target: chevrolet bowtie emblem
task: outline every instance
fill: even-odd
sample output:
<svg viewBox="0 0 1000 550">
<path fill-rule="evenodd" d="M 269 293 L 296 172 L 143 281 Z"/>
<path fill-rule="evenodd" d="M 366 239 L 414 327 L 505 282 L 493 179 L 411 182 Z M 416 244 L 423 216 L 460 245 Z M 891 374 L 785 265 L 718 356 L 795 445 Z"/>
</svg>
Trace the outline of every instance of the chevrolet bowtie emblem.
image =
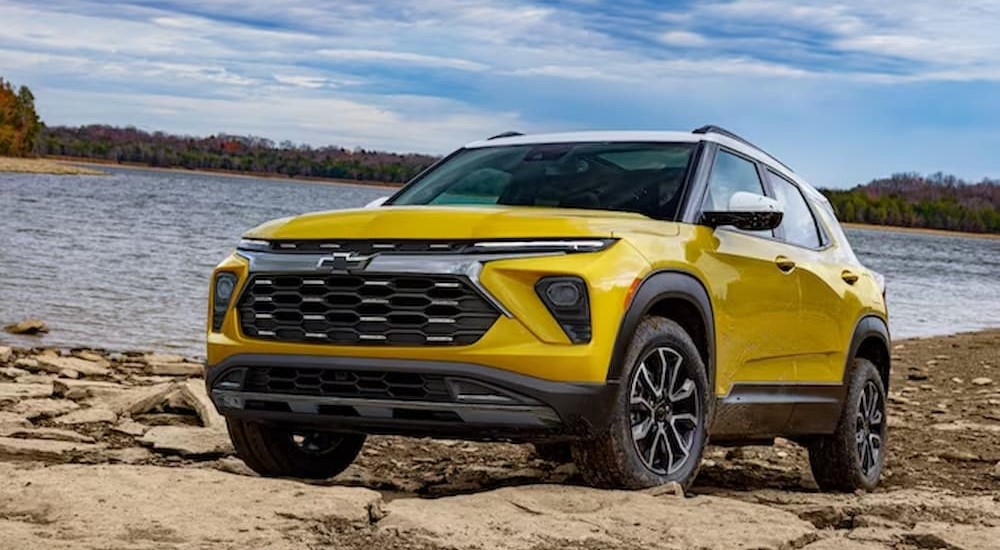
<svg viewBox="0 0 1000 550">
<path fill-rule="evenodd" d="M 343 253 L 335 253 L 330 256 L 324 257 L 318 261 L 317 268 L 322 269 L 328 269 L 332 271 L 357 271 L 364 270 L 372 256 L 366 256 L 350 252 Z"/>
</svg>

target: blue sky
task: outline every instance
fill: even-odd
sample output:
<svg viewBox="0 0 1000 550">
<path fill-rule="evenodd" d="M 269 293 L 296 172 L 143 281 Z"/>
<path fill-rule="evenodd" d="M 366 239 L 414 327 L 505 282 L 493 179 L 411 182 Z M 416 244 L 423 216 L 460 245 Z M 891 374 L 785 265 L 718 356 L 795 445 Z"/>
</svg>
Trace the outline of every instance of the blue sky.
<svg viewBox="0 0 1000 550">
<path fill-rule="evenodd" d="M 709 122 L 729 127 L 769 150 L 819 186 L 848 186 L 897 171 L 946 171 L 969 179 L 1000 176 L 1000 3 L 986 0 L 901 2 L 740 0 L 684 2 L 567 0 L 431 0 L 413 1 L 234 0 L 101 2 L 90 0 L 0 1 L 0 74 L 35 91 L 43 119 L 50 124 L 106 123 L 189 134 L 247 133 L 296 142 L 442 154 L 468 141 L 509 129 L 531 132 L 588 129 L 689 129 Z"/>
</svg>

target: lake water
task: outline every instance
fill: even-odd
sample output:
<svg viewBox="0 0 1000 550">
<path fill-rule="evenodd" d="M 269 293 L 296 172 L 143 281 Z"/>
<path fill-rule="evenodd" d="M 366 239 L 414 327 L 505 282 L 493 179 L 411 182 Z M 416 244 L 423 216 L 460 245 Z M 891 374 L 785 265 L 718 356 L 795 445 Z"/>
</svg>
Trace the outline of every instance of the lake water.
<svg viewBox="0 0 1000 550">
<path fill-rule="evenodd" d="M 112 169 L 109 176 L 64 176 L 0 174 L 0 325 L 31 317 L 45 320 L 53 331 L 41 339 L 15 336 L 0 332 L 0 343 L 24 345 L 88 346 L 119 350 L 152 349 L 202 356 L 208 277 L 213 266 L 230 252 L 244 230 L 270 219 L 311 211 L 358 206 L 385 194 L 386 190 L 364 186 L 312 184 L 263 179 L 121 169 Z M 857 255 L 867 264 L 887 276 L 892 329 L 894 338 L 942 334 L 1000 326 L 1000 241 L 879 231 L 851 230 L 847 232 Z"/>
</svg>

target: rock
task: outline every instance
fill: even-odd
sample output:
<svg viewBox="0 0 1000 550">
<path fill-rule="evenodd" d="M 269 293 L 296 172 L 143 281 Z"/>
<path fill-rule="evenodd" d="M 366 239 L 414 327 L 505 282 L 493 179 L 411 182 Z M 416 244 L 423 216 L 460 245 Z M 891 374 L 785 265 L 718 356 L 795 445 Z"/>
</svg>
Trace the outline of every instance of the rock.
<svg viewBox="0 0 1000 550">
<path fill-rule="evenodd" d="M 29 372 L 25 370 L 15 367 L 4 367 L 0 369 L 0 378 L 4 378 L 10 380 L 14 380 L 21 377 L 29 374 Z"/>
<path fill-rule="evenodd" d="M 106 362 L 107 360 L 104 356 L 99 353 L 89 350 L 72 350 L 71 355 L 78 358 L 93 362 Z"/>
<path fill-rule="evenodd" d="M 685 495 L 683 487 L 678 482 L 671 482 L 657 486 L 642 491 L 652 496 L 674 496 L 683 498 Z"/>
<path fill-rule="evenodd" d="M 17 323 L 8 325 L 4 327 L 4 330 L 12 334 L 31 335 L 38 335 L 49 332 L 49 328 L 43 321 L 35 319 L 29 319 Z"/>
<path fill-rule="evenodd" d="M 19 460 L 66 461 L 81 455 L 94 455 L 105 447 L 103 445 L 49 440 L 43 439 L 21 439 L 5 437 L 0 437 L 0 459 L 7 460 Z"/>
<path fill-rule="evenodd" d="M 38 361 L 34 359 L 30 358 L 18 358 L 14 363 L 14 367 L 15 367 L 30 371 L 35 371 L 38 367 Z"/>
<path fill-rule="evenodd" d="M 951 377 L 951 381 L 956 384 L 963 384 L 964 382 L 965 381 L 961 378 L 957 377 L 953 377 L 952 379 Z"/>
<path fill-rule="evenodd" d="M 982 460 L 980 456 L 969 452 L 955 449 L 949 449 L 942 452 L 938 453 L 938 457 L 951 461 L 974 462 Z"/>
<path fill-rule="evenodd" d="M 802 550 L 885 550 L 886 547 L 877 543 L 851 540 L 839 537 L 832 537 L 817 541 L 802 547 Z"/>
<path fill-rule="evenodd" d="M 52 394 L 52 384 L 38 384 L 16 383 L 0 383 L 0 401 L 6 397 L 18 399 L 42 397 L 46 397 Z"/>
<path fill-rule="evenodd" d="M 907 374 L 907 379 L 914 381 L 921 381 L 928 380 L 929 376 L 926 372 L 922 371 L 912 371 Z"/>
<path fill-rule="evenodd" d="M 7 437 L 12 437 L 24 439 L 36 439 L 82 443 L 95 443 L 94 438 L 69 430 L 42 427 L 44 428 L 25 428 L 9 430 L 1 434 Z"/>
<path fill-rule="evenodd" d="M 992 471 L 991 474 L 994 479 L 1000 480 L 1000 462 L 997 462 Z"/>
<path fill-rule="evenodd" d="M 212 467 L 218 470 L 232 474 L 253 477 L 257 476 L 256 472 L 249 468 L 241 459 L 234 457 L 227 457 L 218 460 L 212 463 Z M 340 480 L 340 476 L 338 476 L 338 483 Z"/>
<path fill-rule="evenodd" d="M 172 354 L 159 354 L 154 353 L 145 355 L 140 359 L 143 361 L 150 364 L 179 363 L 186 362 L 185 358 L 181 356 Z"/>
<path fill-rule="evenodd" d="M 110 463 L 131 464 L 139 464 L 152 461 L 157 457 L 147 449 L 140 447 L 129 447 L 125 448 L 109 450 L 102 454 Z"/>
<path fill-rule="evenodd" d="M 694 548 L 707 549 L 799 547 L 794 545 L 817 532 L 812 525 L 787 512 L 761 505 L 707 496 L 688 499 L 655 497 L 642 492 L 605 491 L 588 488 L 550 485 L 537 485 L 499 489 L 481 493 L 432 499 L 397 499 L 383 506 L 386 517 L 376 524 L 380 533 L 397 533 L 409 541 L 424 541 L 427 546 L 463 549 L 482 548 L 500 548 L 511 550 L 572 547 L 577 548 L 627 547 L 632 548 Z"/>
<path fill-rule="evenodd" d="M 71 425 L 95 423 L 113 423 L 117 421 L 118 417 L 113 411 L 102 408 L 89 408 L 78 410 L 55 418 L 54 422 L 61 425 Z"/>
<path fill-rule="evenodd" d="M 972 379 L 971 384 L 978 386 L 987 386 L 993 384 L 993 380 L 989 378 L 985 377 L 979 377 Z"/>
<path fill-rule="evenodd" d="M 151 375 L 164 376 L 204 377 L 204 366 L 198 363 L 178 362 L 180 363 L 151 363 L 147 370 Z"/>
<path fill-rule="evenodd" d="M 149 411 L 166 400 L 179 386 L 175 383 L 167 383 L 153 386 L 131 388 L 113 395 L 105 399 L 98 400 L 104 408 L 111 410 L 120 415 L 136 415 Z"/>
<path fill-rule="evenodd" d="M 61 397 L 77 400 L 88 398 L 110 398 L 118 395 L 127 390 L 125 386 L 111 382 L 84 380 L 62 379 L 57 379 L 52 382 L 53 385 L 52 396 Z"/>
<path fill-rule="evenodd" d="M 38 369 L 55 374 L 58 374 L 64 371 L 71 370 L 88 377 L 107 377 L 110 373 L 109 365 L 106 361 L 102 362 L 94 362 L 74 357 L 64 357 L 44 355 L 39 355 L 37 359 Z"/>
<path fill-rule="evenodd" d="M 13 356 L 13 351 L 11 347 L 5 346 L 0 346 L 0 363 L 5 363 L 9 361 Z"/>
<path fill-rule="evenodd" d="M 141 444 L 149 447 L 158 452 L 165 454 L 178 454 L 183 457 L 198 458 L 204 458 L 219 457 L 233 454 L 232 445 L 226 431 L 215 428 L 206 428 L 179 426 L 157 426 L 149 429 L 140 440 Z"/>
<path fill-rule="evenodd" d="M 200 380 L 188 380 L 179 387 L 178 395 L 192 407 L 198 415 L 201 420 L 203 426 L 210 428 L 225 429 L 226 424 L 224 418 L 217 411 L 214 405 L 209 397 L 204 383 Z"/>
<path fill-rule="evenodd" d="M 79 372 L 75 370 L 69 369 L 64 369 L 58 373 L 59 377 L 64 378 L 73 379 L 77 379 L 81 376 Z"/>
<path fill-rule="evenodd" d="M 382 496 L 374 491 L 357 487 L 312 486 L 291 480 L 236 476 L 207 468 L 180 469 L 151 466 L 109 465 L 59 465 L 41 469 L 20 469 L 0 464 L 0 514 L 3 518 L 3 549 L 59 549 L 112 548 L 127 550 L 158 548 L 226 548 L 290 550 L 310 547 L 383 548 L 377 541 L 361 542 L 369 532 L 371 512 L 378 509 Z M 334 525 L 359 534 L 354 541 L 341 541 Z"/>
<path fill-rule="evenodd" d="M 31 427 L 31 423 L 25 416 L 11 412 L 0 411 L 0 432 L 2 432 L 6 429 Z"/>
<path fill-rule="evenodd" d="M 112 429 L 118 432 L 138 437 L 146 433 L 149 427 L 131 419 L 125 419 L 115 425 Z"/>
<path fill-rule="evenodd" d="M 57 416 L 79 409 L 79 405 L 72 401 L 63 399 L 41 398 L 23 400 L 16 404 L 13 411 L 22 414 L 29 419 L 46 418 Z"/>
<path fill-rule="evenodd" d="M 987 424 L 970 422 L 963 420 L 957 420 L 953 422 L 933 424 L 931 428 L 936 430 L 949 432 L 960 431 L 978 431 L 985 432 L 1000 433 L 1000 424 Z"/>
</svg>

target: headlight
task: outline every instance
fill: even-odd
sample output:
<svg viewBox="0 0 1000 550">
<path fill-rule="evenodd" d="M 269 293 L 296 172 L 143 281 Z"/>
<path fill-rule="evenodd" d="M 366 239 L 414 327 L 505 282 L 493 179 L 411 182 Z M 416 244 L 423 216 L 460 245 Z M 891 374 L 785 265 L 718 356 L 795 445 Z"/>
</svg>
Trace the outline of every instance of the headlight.
<svg viewBox="0 0 1000 550">
<path fill-rule="evenodd" d="M 212 325 L 213 331 L 218 332 L 221 328 L 227 311 L 231 302 L 236 288 L 237 278 L 234 274 L 225 272 L 216 274 L 213 284 L 213 300 Z"/>
<path fill-rule="evenodd" d="M 237 250 L 260 251 L 266 251 L 270 250 L 270 242 L 265 240 L 251 239 L 241 239 L 237 246 Z"/>
<path fill-rule="evenodd" d="M 586 283 L 581 278 L 573 276 L 554 276 L 541 278 L 535 285 L 536 292 L 553 317 L 557 321 L 572 343 L 576 344 L 591 342 L 591 321 Z"/>
</svg>

